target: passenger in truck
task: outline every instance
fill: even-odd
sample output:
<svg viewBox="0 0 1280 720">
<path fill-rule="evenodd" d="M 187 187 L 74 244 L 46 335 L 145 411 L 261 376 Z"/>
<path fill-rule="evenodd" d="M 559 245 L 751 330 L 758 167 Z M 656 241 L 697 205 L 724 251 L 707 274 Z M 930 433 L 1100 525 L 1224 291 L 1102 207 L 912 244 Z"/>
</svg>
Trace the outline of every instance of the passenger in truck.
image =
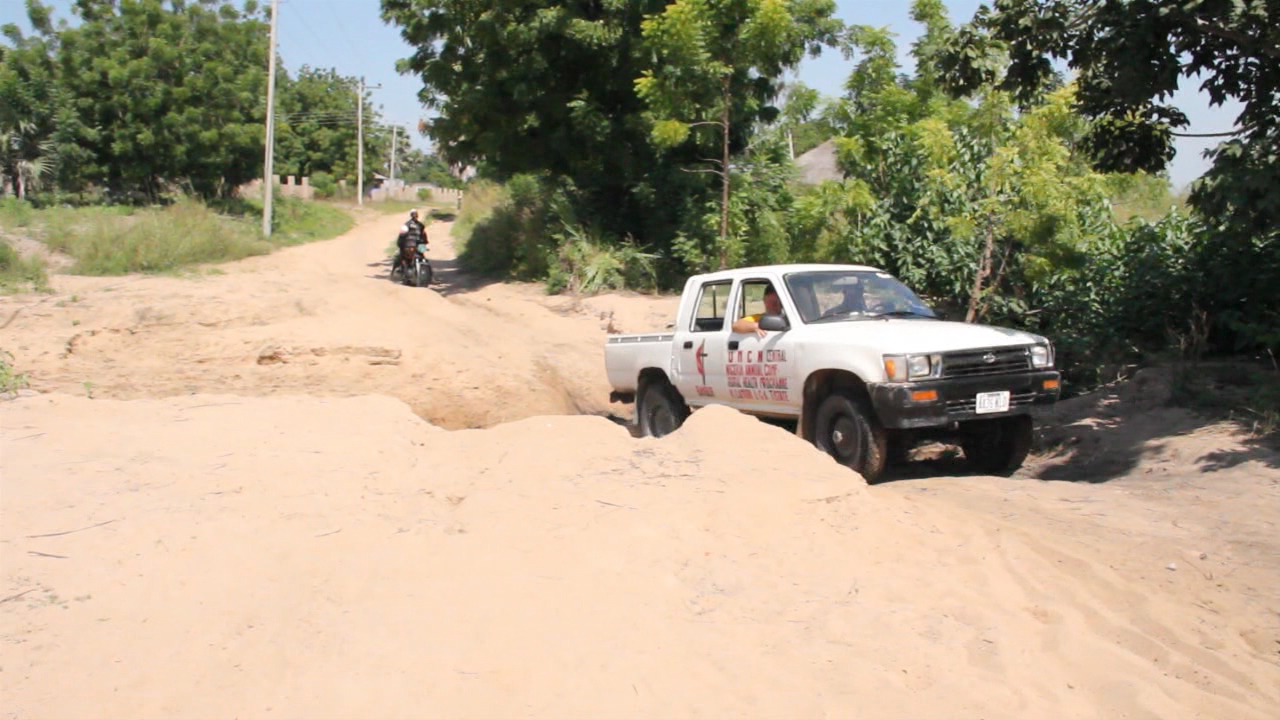
<svg viewBox="0 0 1280 720">
<path fill-rule="evenodd" d="M 768 333 L 757 326 L 759 321 L 764 314 L 774 315 L 782 315 L 782 304 L 774 287 L 770 284 L 765 290 L 762 298 L 765 308 L 765 312 L 745 316 L 734 322 L 732 330 L 739 333 L 754 333 L 759 337 L 763 337 Z"/>
</svg>

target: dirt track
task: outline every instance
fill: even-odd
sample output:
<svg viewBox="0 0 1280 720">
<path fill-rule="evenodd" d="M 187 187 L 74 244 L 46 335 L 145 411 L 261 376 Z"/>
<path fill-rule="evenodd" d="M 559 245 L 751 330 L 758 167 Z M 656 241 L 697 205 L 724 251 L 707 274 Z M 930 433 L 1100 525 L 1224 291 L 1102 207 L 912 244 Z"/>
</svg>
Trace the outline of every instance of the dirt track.
<svg viewBox="0 0 1280 720">
<path fill-rule="evenodd" d="M 430 227 L 440 287 L 425 291 L 389 283 L 382 260 L 399 218 L 368 215 L 345 237 L 238 263 L 199 278 L 55 278 L 55 295 L 0 298 L 0 339 L 39 394 L 0 404 L 0 717 L 461 717 L 1274 718 L 1280 700 L 1280 458 L 1237 434 L 1164 407 L 1158 378 L 1060 406 L 1048 430 L 1061 449 L 1035 458 L 1015 480 L 961 476 L 945 461 L 915 464 L 872 489 L 791 434 L 718 407 L 694 414 L 686 428 L 663 440 L 635 439 L 609 419 L 601 349 L 606 327 L 626 331 L 662 327 L 675 305 L 669 297 L 554 298 L 532 286 L 468 283 L 454 271 L 445 225 Z"/>
<path fill-rule="evenodd" d="M 365 212 L 359 228 L 341 238 L 221 267 L 220 274 L 192 278 L 87 278 L 59 275 L 57 296 L 0 300 L 0 319 L 15 313 L 6 344 L 31 376 L 33 389 L 112 398 L 158 397 L 198 393 L 349 395 L 382 392 L 399 398 L 432 423 L 445 428 L 479 427 L 538 414 L 608 413 L 608 388 L 601 375 L 602 349 L 585 337 L 603 339 L 612 299 L 605 297 L 585 304 L 546 296 L 537 285 L 467 284 L 457 274 L 447 223 L 433 223 L 431 257 L 439 283 L 427 291 L 387 281 L 386 248 L 403 218 Z M 654 307 L 660 315 L 672 300 L 629 299 L 626 310 L 636 319 L 636 307 Z"/>
</svg>

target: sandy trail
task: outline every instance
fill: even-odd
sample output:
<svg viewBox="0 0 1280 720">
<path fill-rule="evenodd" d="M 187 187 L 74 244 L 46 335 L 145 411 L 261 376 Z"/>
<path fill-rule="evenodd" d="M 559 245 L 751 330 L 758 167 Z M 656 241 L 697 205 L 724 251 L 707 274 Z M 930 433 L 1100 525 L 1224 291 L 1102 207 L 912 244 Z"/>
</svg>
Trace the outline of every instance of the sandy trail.
<svg viewBox="0 0 1280 720">
<path fill-rule="evenodd" d="M 608 413 L 608 386 L 601 372 L 607 313 L 625 299 L 613 296 L 582 302 L 548 297 L 532 284 L 467 284 L 457 274 L 448 223 L 432 223 L 430 254 L 440 284 L 424 290 L 387 281 L 387 248 L 403 218 L 364 212 L 365 221 L 344 237 L 222 266 L 217 274 L 191 278 L 57 278 L 58 295 L 39 299 L 21 298 L 0 300 L 0 318 L 14 316 L 7 345 L 32 377 L 35 389 L 116 398 L 135 398 L 200 393 L 349 395 L 370 392 L 397 396 L 429 421 L 446 428 L 477 427 L 542 413 Z M 630 315 L 643 323 L 650 313 L 632 308 L 651 307 L 661 316 L 671 299 L 626 298 Z M 582 343 L 584 328 L 594 328 L 600 342 Z"/>
<path fill-rule="evenodd" d="M 235 264 L 201 278 L 55 278 L 56 296 L 3 299 L 4 341 L 41 394 L 0 403 L 0 716 L 7 718 L 536 718 L 1275 718 L 1280 700 L 1280 458 L 1236 435 L 1129 395 L 1071 403 L 1049 419 L 1068 442 L 1014 479 L 945 475 L 946 464 L 907 467 L 894 481 L 872 487 L 785 431 L 720 408 L 697 411 L 682 430 L 661 440 L 637 439 L 609 419 L 602 365 L 603 326 L 640 330 L 664 324 L 672 299 L 612 296 L 575 302 L 518 285 L 468 283 L 453 271 L 443 225 L 431 227 L 440 288 L 425 290 L 391 284 L 378 264 L 399 219 L 369 215 L 345 237 Z"/>
</svg>

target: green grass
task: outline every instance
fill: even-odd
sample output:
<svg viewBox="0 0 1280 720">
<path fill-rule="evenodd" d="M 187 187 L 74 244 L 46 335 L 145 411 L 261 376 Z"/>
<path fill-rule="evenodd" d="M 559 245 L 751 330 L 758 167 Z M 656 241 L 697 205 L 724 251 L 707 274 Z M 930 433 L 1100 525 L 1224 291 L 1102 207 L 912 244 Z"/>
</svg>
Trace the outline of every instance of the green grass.
<svg viewBox="0 0 1280 720">
<path fill-rule="evenodd" d="M 48 280 L 44 263 L 36 258 L 21 256 L 5 239 L 0 239 L 0 293 L 24 292 L 33 290 L 42 291 L 48 288 Z"/>
<path fill-rule="evenodd" d="M 0 395 L 7 395 L 28 387 L 28 381 L 25 375 L 16 371 L 12 364 L 13 356 L 6 351 L 0 350 Z"/>
<path fill-rule="evenodd" d="M 116 275 L 132 273 L 172 273 L 268 253 L 277 248 L 337 237 L 353 227 L 352 216 L 334 204 L 282 198 L 273 201 L 273 229 L 270 238 L 261 238 L 262 209 L 259 201 L 231 201 L 219 204 L 216 209 L 193 199 L 184 199 L 163 207 L 134 208 L 122 206 L 34 209 L 6 203 L 0 207 L 0 224 L 20 226 L 51 248 L 67 254 L 75 260 L 69 272 L 86 275 Z"/>
<path fill-rule="evenodd" d="M 12 229 L 24 228 L 30 225 L 34 218 L 37 211 L 29 203 L 13 197 L 2 197 L 0 201 L 0 227 Z"/>
<path fill-rule="evenodd" d="M 1257 437 L 1274 442 L 1280 439 L 1280 371 L 1271 365 L 1235 361 L 1186 364 L 1175 368 L 1171 386 L 1171 403 L 1211 417 L 1231 420 Z"/>
</svg>

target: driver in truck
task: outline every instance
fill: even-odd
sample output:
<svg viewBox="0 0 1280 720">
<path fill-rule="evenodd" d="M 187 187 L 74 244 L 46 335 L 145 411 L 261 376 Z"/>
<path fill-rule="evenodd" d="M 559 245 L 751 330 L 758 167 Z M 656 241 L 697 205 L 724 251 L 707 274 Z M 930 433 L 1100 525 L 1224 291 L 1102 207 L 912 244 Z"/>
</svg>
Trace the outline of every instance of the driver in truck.
<svg viewBox="0 0 1280 720">
<path fill-rule="evenodd" d="M 740 333 L 754 333 L 759 337 L 763 337 L 768 333 L 757 326 L 759 321 L 764 314 L 774 315 L 781 315 L 783 308 L 776 290 L 771 284 L 765 288 L 762 300 L 765 308 L 765 312 L 745 316 L 734 322 L 732 326 L 732 331 Z"/>
<path fill-rule="evenodd" d="M 842 292 L 843 299 L 839 304 L 824 313 L 824 315 L 841 315 L 860 314 L 866 312 L 862 282 L 855 276 L 837 279 L 833 284 Z"/>
</svg>

